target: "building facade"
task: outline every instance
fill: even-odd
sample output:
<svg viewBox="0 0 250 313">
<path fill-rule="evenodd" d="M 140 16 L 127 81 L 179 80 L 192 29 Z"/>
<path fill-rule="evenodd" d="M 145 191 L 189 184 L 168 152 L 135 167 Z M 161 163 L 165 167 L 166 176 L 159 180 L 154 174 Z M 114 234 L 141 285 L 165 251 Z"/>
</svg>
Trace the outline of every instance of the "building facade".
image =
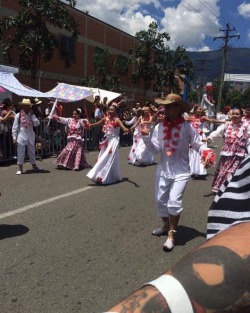
<svg viewBox="0 0 250 313">
<path fill-rule="evenodd" d="M 143 102 L 143 83 L 133 85 L 131 80 L 132 66 L 124 70 L 123 66 L 129 58 L 128 50 L 136 43 L 136 38 L 124 32 L 89 15 L 88 12 L 83 12 L 66 5 L 70 13 L 79 25 L 79 34 L 76 42 L 72 41 L 66 31 L 57 29 L 49 29 L 57 35 L 61 43 L 71 51 L 72 59 L 72 66 L 65 68 L 63 59 L 56 50 L 53 58 L 50 62 L 44 63 L 42 61 L 36 80 L 35 84 L 39 90 L 45 92 L 50 90 L 56 86 L 58 81 L 70 84 L 80 85 L 82 79 L 96 74 L 95 68 L 92 60 L 95 53 L 101 50 L 109 49 L 113 56 L 117 58 L 121 67 L 118 75 L 122 89 L 129 100 L 133 100 L 139 102 Z M 22 7 L 18 6 L 17 1 L 4 0 L 0 0 L 0 17 L 2 18 L 15 15 Z M 20 70 L 16 77 L 23 84 L 30 86 L 30 71 L 27 72 Z M 2 48 L 0 48 L 0 64 L 9 65 L 4 58 L 2 52 Z M 148 100 L 156 94 L 148 92 Z M 17 60 L 13 60 L 12 66 L 18 66 Z"/>
</svg>

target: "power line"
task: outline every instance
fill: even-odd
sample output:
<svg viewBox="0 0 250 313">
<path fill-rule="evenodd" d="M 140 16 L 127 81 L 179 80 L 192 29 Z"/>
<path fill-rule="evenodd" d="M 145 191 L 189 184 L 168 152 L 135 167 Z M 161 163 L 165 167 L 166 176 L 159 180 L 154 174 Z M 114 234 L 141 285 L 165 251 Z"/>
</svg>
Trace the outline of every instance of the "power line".
<svg viewBox="0 0 250 313">
<path fill-rule="evenodd" d="M 217 15 L 217 13 L 213 7 L 205 0 L 199 0 L 199 2 L 203 5 L 213 14 Z M 234 26 L 228 19 L 226 21 L 226 19 L 221 13 L 220 15 L 220 20 L 221 18 L 224 22 L 226 24 L 230 22 L 230 23 L 235 29 L 236 30 L 235 24 Z M 242 40 L 241 39 L 240 37 L 240 41 L 243 48 L 246 48 Z M 204 1 L 206 4 L 206 5 L 202 2 Z"/>
<path fill-rule="evenodd" d="M 219 17 L 218 15 L 218 11 L 217 13 L 216 10 L 205 0 L 201 1 L 201 0 L 198 1 L 204 6 L 213 14 L 217 17 Z M 221 13 L 220 18 L 222 18 L 222 21 L 223 19 L 225 23 L 229 22 L 225 19 L 224 18 L 222 14 Z M 206 4 L 206 5 L 202 2 L 204 1 Z"/>
<path fill-rule="evenodd" d="M 202 19 L 208 24 L 209 24 L 215 28 L 217 31 L 218 29 L 218 25 L 216 25 L 216 24 L 212 22 L 207 18 L 203 15 L 196 9 L 186 1 L 184 0 L 182 1 L 184 2 L 196 12 L 192 12 Z M 182 5 L 183 6 L 188 10 L 190 10 L 185 6 L 183 4 L 183 2 Z"/>
</svg>

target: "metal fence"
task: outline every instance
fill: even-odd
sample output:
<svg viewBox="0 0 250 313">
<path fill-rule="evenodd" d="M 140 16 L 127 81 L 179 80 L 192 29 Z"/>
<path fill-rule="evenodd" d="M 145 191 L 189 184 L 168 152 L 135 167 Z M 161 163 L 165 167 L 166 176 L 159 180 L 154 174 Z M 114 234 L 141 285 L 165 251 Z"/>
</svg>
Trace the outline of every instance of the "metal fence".
<svg viewBox="0 0 250 313">
<path fill-rule="evenodd" d="M 45 158 L 53 156 L 59 154 L 65 146 L 67 142 L 67 126 L 56 122 L 52 120 L 49 124 L 47 120 L 41 120 L 39 126 L 34 128 L 36 135 L 36 154 L 37 158 Z M 5 123 L 0 123 L 0 163 L 16 159 L 16 147 L 13 143 L 12 134 L 12 121 L 8 121 Z M 101 127 L 97 127 L 89 129 L 85 129 L 83 140 L 84 149 L 88 151 L 95 150 L 99 149 L 99 143 L 102 136 Z M 132 134 L 124 135 L 121 131 L 120 136 L 120 146 L 130 146 L 132 143 Z"/>
</svg>

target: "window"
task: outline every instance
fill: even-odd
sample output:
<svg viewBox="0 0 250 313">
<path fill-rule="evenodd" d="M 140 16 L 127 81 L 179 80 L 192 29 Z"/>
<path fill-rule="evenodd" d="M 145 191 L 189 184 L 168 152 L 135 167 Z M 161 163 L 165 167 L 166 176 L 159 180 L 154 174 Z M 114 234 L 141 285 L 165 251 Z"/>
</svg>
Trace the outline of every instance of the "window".
<svg viewBox="0 0 250 313">
<path fill-rule="evenodd" d="M 104 50 L 98 47 L 95 48 L 95 53 L 100 55 L 101 54 L 105 51 Z"/>
<path fill-rule="evenodd" d="M 117 61 L 118 73 L 121 74 L 127 75 L 128 69 L 128 59 L 126 57 L 122 56 L 118 56 Z"/>
<path fill-rule="evenodd" d="M 75 39 L 73 39 L 69 37 L 62 35 L 61 34 L 60 41 L 61 53 L 61 57 L 67 57 L 71 60 L 69 61 L 75 61 L 76 59 L 76 43 Z"/>
</svg>

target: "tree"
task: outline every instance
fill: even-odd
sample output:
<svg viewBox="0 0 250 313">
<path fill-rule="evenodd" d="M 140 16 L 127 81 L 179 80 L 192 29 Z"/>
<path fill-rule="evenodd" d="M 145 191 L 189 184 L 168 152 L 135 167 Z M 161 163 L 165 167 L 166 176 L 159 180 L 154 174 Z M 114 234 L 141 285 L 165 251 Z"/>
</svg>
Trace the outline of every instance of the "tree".
<svg viewBox="0 0 250 313">
<path fill-rule="evenodd" d="M 76 6 L 77 1 L 73 0 L 66 0 L 64 1 L 69 2 L 69 6 L 74 7 Z"/>
<path fill-rule="evenodd" d="M 70 66 L 71 62 L 71 56 L 67 50 L 60 44 L 60 40 L 49 30 L 49 26 L 51 26 L 68 31 L 73 40 L 77 40 L 78 30 L 78 26 L 74 19 L 69 13 L 65 5 L 59 1 L 43 0 L 19 0 L 18 4 L 23 7 L 16 15 L 8 17 L 0 23 L 1 31 L 1 40 L 4 39 L 3 46 L 3 53 L 7 58 L 9 63 L 11 63 L 14 56 L 18 53 L 18 63 L 21 69 L 31 71 L 31 79 L 32 85 L 35 89 L 35 78 L 40 67 L 40 61 L 49 62 L 53 57 L 55 50 L 59 50 L 66 66 Z M 4 35 L 7 30 L 11 30 L 11 34 L 5 39 Z"/>
<path fill-rule="evenodd" d="M 230 105 L 227 101 L 228 97 L 226 96 L 229 94 L 230 88 L 230 84 L 227 82 L 225 82 L 223 86 L 222 93 L 221 99 L 222 98 L 220 110 L 226 105 Z M 212 93 L 213 99 L 215 100 L 215 104 L 217 105 L 219 96 L 220 88 L 220 79 L 215 79 L 212 84 L 214 88 L 213 92 Z"/>
<path fill-rule="evenodd" d="M 170 50 L 169 46 L 165 46 L 165 42 L 170 40 L 169 34 L 165 32 L 161 33 L 158 32 L 158 24 L 154 22 L 149 25 L 148 30 L 143 30 L 136 33 L 135 36 L 138 40 L 134 47 L 130 48 L 129 52 L 131 56 L 130 62 L 134 67 L 132 75 L 132 83 L 135 84 L 142 79 L 144 82 L 144 101 L 146 98 L 146 92 L 151 86 L 156 91 L 163 93 L 175 92 L 179 92 L 179 79 L 183 79 L 181 75 L 178 75 L 178 68 L 189 60 L 183 47 L 177 47 L 176 51 Z"/>
<path fill-rule="evenodd" d="M 225 105 L 228 105 L 233 108 L 234 107 L 243 107 L 243 97 L 242 93 L 237 90 L 233 89 L 232 91 L 232 89 L 228 91 L 228 92 L 225 96 Z"/>
<path fill-rule="evenodd" d="M 93 61 L 97 75 L 99 76 L 99 86 L 97 87 L 112 91 L 121 91 L 120 82 L 120 81 L 117 75 L 116 77 L 117 67 L 117 59 L 113 57 L 112 52 L 108 49 L 104 49 L 106 50 L 102 50 L 97 53 L 95 53 L 93 57 Z"/>
<path fill-rule="evenodd" d="M 163 91 L 166 93 L 180 93 L 180 81 L 184 82 L 184 83 L 189 85 L 189 79 L 191 79 L 193 74 L 193 69 L 194 67 L 191 61 L 187 55 L 184 47 L 178 46 L 175 51 L 168 48 L 170 47 L 164 47 L 164 50 L 162 52 L 162 64 L 160 70 L 156 74 L 156 86 L 162 86 Z"/>
<path fill-rule="evenodd" d="M 242 95 L 243 104 L 242 107 L 246 107 L 250 105 L 250 88 L 249 88 L 245 89 L 245 90 Z"/>
</svg>

